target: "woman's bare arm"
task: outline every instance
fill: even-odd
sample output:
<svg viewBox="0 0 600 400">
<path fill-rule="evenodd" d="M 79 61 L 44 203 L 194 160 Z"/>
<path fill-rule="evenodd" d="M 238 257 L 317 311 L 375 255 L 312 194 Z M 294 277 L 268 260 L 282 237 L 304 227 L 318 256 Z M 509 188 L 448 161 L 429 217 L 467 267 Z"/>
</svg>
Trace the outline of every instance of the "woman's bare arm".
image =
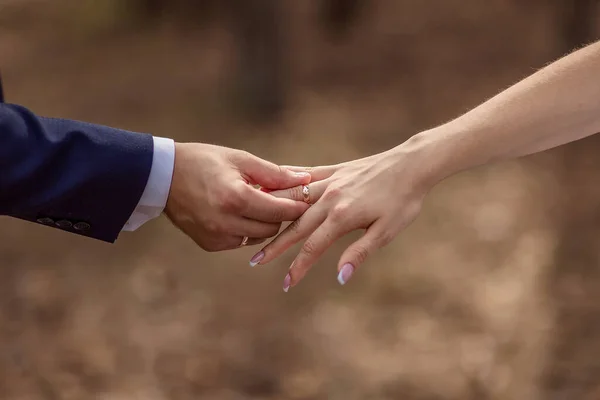
<svg viewBox="0 0 600 400">
<path fill-rule="evenodd" d="M 600 131 L 600 41 L 573 53 L 553 63 L 502 92 L 479 106 L 447 124 L 418 134 L 406 143 L 423 149 L 436 163 L 430 170 L 436 180 L 460 171 L 491 162 L 519 157 L 542 151 L 592 135 Z"/>
<path fill-rule="evenodd" d="M 575 52 L 544 68 L 451 122 L 418 134 L 402 144 L 388 151 L 370 157 L 341 164 L 307 169 L 294 167 L 295 171 L 310 171 L 313 179 L 309 186 L 310 200 L 313 204 L 303 216 L 283 232 L 252 259 L 251 265 L 268 263 L 300 240 L 305 240 L 284 281 L 284 291 L 296 285 L 331 244 L 346 233 L 358 229 L 366 229 L 365 235 L 348 247 L 338 263 L 338 281 L 344 285 L 372 252 L 388 243 L 419 214 L 424 196 L 439 181 L 458 172 L 480 165 L 522 156 L 541 151 L 583 138 L 600 131 L 600 41 Z M 303 200 L 302 189 L 293 188 L 288 190 L 272 192 L 274 196 Z"/>
</svg>

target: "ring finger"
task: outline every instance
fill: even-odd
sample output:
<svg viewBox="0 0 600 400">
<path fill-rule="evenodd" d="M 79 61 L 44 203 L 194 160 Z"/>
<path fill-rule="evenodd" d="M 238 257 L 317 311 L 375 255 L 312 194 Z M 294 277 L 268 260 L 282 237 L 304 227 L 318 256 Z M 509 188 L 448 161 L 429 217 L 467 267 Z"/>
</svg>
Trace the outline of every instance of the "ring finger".
<svg viewBox="0 0 600 400">
<path fill-rule="evenodd" d="M 304 201 L 310 204 L 316 203 L 321 197 L 329 185 L 329 180 L 324 180 L 308 184 L 309 185 L 302 185 L 282 190 L 272 191 L 268 193 L 274 197 L 290 199 L 296 201 Z M 308 189 L 305 193 L 306 187 Z"/>
<path fill-rule="evenodd" d="M 236 237 L 236 240 L 238 244 L 238 247 L 244 247 L 256 245 L 264 242 L 266 239 L 262 238 L 242 237 Z"/>
<path fill-rule="evenodd" d="M 225 237 L 215 237 L 209 244 L 208 248 L 212 251 L 218 251 L 231 250 L 235 249 L 259 244 L 265 241 L 266 239 L 248 237 L 246 244 L 242 246 L 243 240 L 244 242 L 244 237 L 240 236 L 227 236 Z M 203 243 L 205 245 L 207 244 Z"/>
</svg>

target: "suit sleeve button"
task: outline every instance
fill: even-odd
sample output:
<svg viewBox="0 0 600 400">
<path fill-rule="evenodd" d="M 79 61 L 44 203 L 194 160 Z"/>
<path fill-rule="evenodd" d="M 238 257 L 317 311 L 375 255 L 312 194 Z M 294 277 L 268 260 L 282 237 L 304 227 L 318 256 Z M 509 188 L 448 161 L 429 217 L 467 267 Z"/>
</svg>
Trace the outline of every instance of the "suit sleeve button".
<svg viewBox="0 0 600 400">
<path fill-rule="evenodd" d="M 44 225 L 54 225 L 55 221 L 51 218 L 45 217 L 41 218 L 39 218 L 38 217 L 37 222 Z"/>
<path fill-rule="evenodd" d="M 73 225 L 73 228 L 78 231 L 87 231 L 91 228 L 90 224 L 89 224 L 85 222 L 78 222 Z"/>
<path fill-rule="evenodd" d="M 67 229 L 72 227 L 73 225 L 71 221 L 65 220 L 60 220 L 55 222 L 56 226 L 63 229 Z"/>
</svg>

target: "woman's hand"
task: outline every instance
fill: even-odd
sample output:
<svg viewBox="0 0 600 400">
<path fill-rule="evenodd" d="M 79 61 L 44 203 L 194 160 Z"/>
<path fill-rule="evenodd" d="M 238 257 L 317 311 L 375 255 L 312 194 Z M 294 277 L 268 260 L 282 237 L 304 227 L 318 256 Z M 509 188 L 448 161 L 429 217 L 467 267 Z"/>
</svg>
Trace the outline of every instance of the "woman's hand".
<svg viewBox="0 0 600 400">
<path fill-rule="evenodd" d="M 310 172 L 313 181 L 308 185 L 309 199 L 303 191 L 304 186 L 270 192 L 273 196 L 295 200 L 305 200 L 312 204 L 308 210 L 251 259 L 250 265 L 265 264 L 276 258 L 297 242 L 306 239 L 298 255 L 292 264 L 283 284 L 284 291 L 298 284 L 319 257 L 340 237 L 357 229 L 366 229 L 366 233 L 343 252 L 338 265 L 338 280 L 341 285 L 345 284 L 371 253 L 389 243 L 395 236 L 415 219 L 419 212 L 428 187 L 420 172 L 423 168 L 415 154 L 402 145 L 394 149 L 366 158 L 337 165 L 311 168 L 297 167 L 285 167 L 298 172 Z"/>
<path fill-rule="evenodd" d="M 316 260 L 333 242 L 346 233 L 359 228 L 367 229 L 367 233 L 344 252 L 338 266 L 340 283 L 344 284 L 372 251 L 386 244 L 418 215 L 424 195 L 433 184 L 444 178 L 464 170 L 494 162 L 515 158 L 542 151 L 595 134 L 600 131 L 600 41 L 576 51 L 540 70 L 459 117 L 439 127 L 418 134 L 393 150 L 371 157 L 334 166 L 295 170 L 311 172 L 313 181 L 309 186 L 313 206 L 250 261 L 252 265 L 269 262 L 295 243 L 307 238 L 284 283 L 284 291 L 298 283 Z M 275 196 L 303 200 L 301 187 L 289 190 L 272 192 Z"/>
</svg>

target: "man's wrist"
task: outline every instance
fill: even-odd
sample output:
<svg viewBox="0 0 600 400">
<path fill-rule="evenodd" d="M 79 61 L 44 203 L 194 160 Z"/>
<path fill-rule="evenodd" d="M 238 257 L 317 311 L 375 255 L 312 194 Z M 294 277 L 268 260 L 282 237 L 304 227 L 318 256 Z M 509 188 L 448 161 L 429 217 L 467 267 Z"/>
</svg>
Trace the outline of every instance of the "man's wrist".
<svg viewBox="0 0 600 400">
<path fill-rule="evenodd" d="M 179 183 L 181 176 L 182 163 L 185 164 L 186 154 L 185 143 L 173 142 L 173 155 L 174 153 L 173 162 L 172 177 L 168 194 L 163 212 L 172 222 L 173 218 L 173 209 L 178 207 L 177 203 L 180 197 L 179 188 Z"/>
<path fill-rule="evenodd" d="M 171 186 L 174 167 L 174 162 L 175 152 L 174 143 L 172 139 L 157 137 L 153 137 L 153 159 L 151 168 L 145 189 L 140 199 L 136 208 L 122 230 L 133 231 L 148 221 L 157 217 L 164 211 Z"/>
</svg>

